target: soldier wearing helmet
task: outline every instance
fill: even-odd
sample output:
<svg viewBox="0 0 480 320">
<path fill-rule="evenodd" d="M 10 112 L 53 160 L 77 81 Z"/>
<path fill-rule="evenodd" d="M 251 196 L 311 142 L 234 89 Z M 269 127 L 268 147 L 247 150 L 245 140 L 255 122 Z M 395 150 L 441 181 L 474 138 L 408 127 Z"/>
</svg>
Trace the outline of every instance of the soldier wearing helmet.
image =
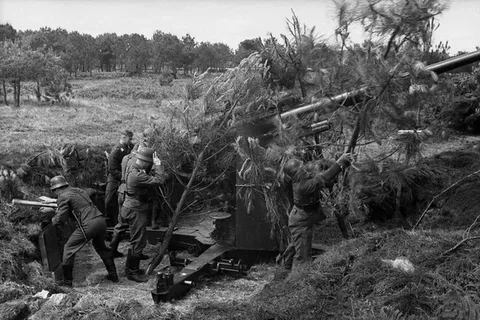
<svg viewBox="0 0 480 320">
<path fill-rule="evenodd" d="M 321 171 L 322 165 L 311 162 L 305 163 L 297 159 L 290 159 L 285 166 L 284 171 L 291 181 L 293 192 L 293 201 L 294 205 L 288 217 L 288 224 L 291 236 L 291 241 L 284 254 L 285 264 L 285 268 L 291 269 L 292 263 L 296 266 L 311 261 L 311 250 L 313 234 L 313 225 L 325 218 L 320 203 L 320 190 L 329 186 L 341 171 L 351 163 L 351 154 L 347 153 L 343 155 L 325 171 Z"/>
<path fill-rule="evenodd" d="M 118 283 L 118 278 L 113 258 L 112 252 L 106 247 L 104 239 L 106 230 L 106 224 L 105 219 L 101 212 L 96 208 L 86 191 L 78 188 L 71 187 L 63 176 L 55 176 L 50 181 L 52 191 L 57 197 L 57 203 L 58 207 L 55 215 L 52 219 L 52 224 L 57 225 L 66 218 L 73 218 L 77 227 L 70 236 L 64 247 L 62 262 L 64 280 L 63 285 L 72 286 L 73 276 L 73 269 L 75 254 L 90 240 L 92 240 L 93 247 L 102 260 L 108 272 L 107 279 Z"/>
<path fill-rule="evenodd" d="M 116 219 L 118 214 L 118 207 L 117 190 L 121 183 L 121 163 L 124 156 L 129 155 L 133 148 L 132 139 L 134 134 L 130 131 L 126 130 L 121 133 L 120 141 L 118 145 L 116 145 L 110 153 L 108 159 L 108 170 L 107 183 L 105 193 L 105 214 L 109 221 L 116 223 Z"/>
<path fill-rule="evenodd" d="M 139 268 L 142 252 L 146 245 L 146 227 L 148 223 L 148 216 L 151 211 L 151 189 L 159 186 L 164 182 L 165 178 L 164 173 L 161 167 L 161 162 L 156 155 L 153 149 L 149 148 L 142 148 L 135 153 L 135 162 L 130 169 L 126 171 L 125 178 L 125 190 L 126 194 L 121 213 L 121 220 L 128 223 L 130 228 L 130 246 L 127 257 L 126 266 L 126 274 L 128 279 L 139 282 L 144 282 L 148 280 L 144 275 L 143 271 Z"/>
<path fill-rule="evenodd" d="M 118 247 L 121 240 L 122 236 L 129 228 L 128 222 L 123 220 L 121 214 L 123 204 L 125 200 L 126 194 L 126 186 L 125 181 L 126 175 L 131 169 L 136 161 L 136 157 L 135 156 L 137 151 L 142 152 L 146 148 L 139 143 L 134 146 L 134 148 L 131 153 L 125 156 L 122 161 L 121 165 L 122 171 L 121 183 L 118 189 L 118 200 L 119 212 L 117 220 L 117 224 L 115 225 L 113 234 L 112 239 L 110 243 L 110 247 L 113 252 L 114 257 L 123 257 L 123 253 L 118 251 Z M 142 253 L 139 258 L 142 260 L 148 259 L 148 257 Z"/>
</svg>

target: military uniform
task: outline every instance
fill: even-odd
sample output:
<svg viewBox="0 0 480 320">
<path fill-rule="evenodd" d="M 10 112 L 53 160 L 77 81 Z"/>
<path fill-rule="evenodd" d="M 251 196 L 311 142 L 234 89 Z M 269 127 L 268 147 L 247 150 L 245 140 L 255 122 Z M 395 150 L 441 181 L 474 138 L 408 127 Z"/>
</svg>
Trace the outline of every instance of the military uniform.
<svg viewBox="0 0 480 320">
<path fill-rule="evenodd" d="M 148 217 L 151 210 L 151 188 L 160 186 L 164 182 L 161 173 L 157 170 L 153 170 L 151 175 L 147 174 L 145 170 L 139 168 L 134 163 L 129 172 L 126 173 L 126 193 L 125 200 L 122 207 L 121 216 L 122 221 L 127 221 L 130 226 L 130 244 L 133 256 L 139 256 L 146 245 L 146 227 L 148 223 Z"/>
<path fill-rule="evenodd" d="M 86 191 L 78 188 L 71 187 L 65 184 L 65 188 L 59 195 L 57 201 L 58 206 L 56 214 L 52 219 L 54 225 L 69 217 L 73 218 L 77 227 L 70 236 L 65 245 L 62 259 L 64 271 L 64 276 L 71 285 L 73 267 L 75 254 L 91 239 L 94 248 L 104 263 L 109 274 L 109 280 L 118 281 L 112 253 L 106 246 L 104 240 L 106 229 L 106 224 L 105 219 L 100 211 L 94 205 Z"/>
<path fill-rule="evenodd" d="M 292 262 L 296 265 L 311 261 L 311 250 L 313 235 L 313 225 L 326 218 L 320 204 L 320 190 L 328 186 L 331 181 L 341 172 L 341 167 L 335 163 L 328 170 L 319 173 L 315 173 L 302 169 L 293 177 L 292 181 L 293 197 L 294 205 L 289 215 L 288 224 L 291 236 L 291 241 L 288 247 L 285 251 L 286 255 L 286 268 L 290 268 Z"/>
<path fill-rule="evenodd" d="M 108 170 L 107 183 L 105 193 L 105 216 L 116 224 L 116 220 L 119 210 L 118 206 L 117 191 L 121 183 L 121 179 L 122 175 L 121 167 L 122 159 L 132 151 L 133 145 L 130 144 L 126 145 L 120 144 L 116 146 L 111 152 L 108 159 Z"/>
<path fill-rule="evenodd" d="M 126 186 L 125 181 L 126 173 L 130 172 L 131 168 L 135 162 L 136 158 L 133 152 L 123 158 L 121 166 L 122 168 L 122 172 L 121 183 L 118 189 L 118 201 L 119 213 L 117 218 L 117 222 L 114 228 L 112 239 L 110 243 L 110 247 L 113 252 L 115 257 L 121 257 L 124 255 L 118 251 L 118 246 L 120 242 L 122 234 L 129 229 L 129 225 L 128 221 L 124 220 L 121 213 L 123 205 L 126 195 Z"/>
</svg>

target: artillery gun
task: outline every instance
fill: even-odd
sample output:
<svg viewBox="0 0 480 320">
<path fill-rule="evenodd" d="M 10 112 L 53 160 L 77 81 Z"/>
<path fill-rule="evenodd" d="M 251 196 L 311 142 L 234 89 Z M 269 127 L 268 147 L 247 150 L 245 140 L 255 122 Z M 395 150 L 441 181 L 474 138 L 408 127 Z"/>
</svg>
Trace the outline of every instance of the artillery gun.
<svg viewBox="0 0 480 320">
<path fill-rule="evenodd" d="M 360 101 L 364 101 L 372 98 L 368 93 L 371 88 L 367 86 L 362 86 L 360 88 L 331 97 L 325 97 L 313 103 L 304 105 L 297 106 L 289 110 L 273 116 L 264 118 L 259 126 L 267 129 L 261 134 L 271 134 L 270 129 L 277 127 L 285 120 L 290 117 L 313 112 L 324 114 L 344 106 L 352 106 L 356 104 Z M 424 70 L 440 74 L 445 73 L 469 64 L 480 61 L 480 50 L 473 52 L 464 54 L 451 58 L 426 66 Z M 315 128 L 319 129 L 319 124 L 327 124 L 326 119 L 315 124 L 312 124 L 310 132 L 306 131 L 304 135 L 311 134 L 316 134 Z M 409 73 L 402 73 L 397 76 L 403 78 L 408 77 Z"/>
<path fill-rule="evenodd" d="M 179 297 L 188 291 L 199 274 L 208 270 L 244 273 L 247 266 L 260 258 L 273 257 L 279 250 L 278 244 L 270 235 L 271 226 L 267 218 L 267 213 L 265 201 L 261 196 L 257 196 L 252 199 L 253 210 L 248 211 L 246 205 L 242 199 L 237 199 L 237 204 L 235 212 L 231 214 L 212 214 L 216 227 L 223 225 L 228 235 L 222 240 L 215 240 L 196 230 L 185 228 L 178 228 L 174 233 L 170 246 L 170 250 L 189 250 L 197 256 L 193 259 L 183 259 L 172 256 L 171 259 L 175 264 L 183 266 L 182 270 L 172 276 L 168 273 L 158 275 L 159 288 L 153 290 L 152 295 L 155 302 L 165 301 Z M 367 95 L 369 89 L 367 86 L 329 98 L 324 98 L 311 104 L 297 106 L 280 114 L 264 116 L 258 126 L 248 126 L 237 131 L 238 135 L 259 138 L 269 136 L 269 140 L 275 136 L 275 130 L 287 117 L 313 112 L 322 113 L 322 110 L 354 105 L 358 101 L 371 98 Z M 58 275 L 57 271 L 60 265 L 62 248 L 55 237 L 55 230 L 47 227 L 40 238 L 40 247 L 46 248 L 42 252 L 42 258 L 46 269 Z M 426 70 L 441 74 L 480 60 L 480 51 L 476 51 L 427 66 Z M 153 244 L 163 240 L 167 228 L 152 229 L 148 227 L 147 232 L 148 241 Z M 324 120 L 309 125 L 304 135 L 316 134 L 330 128 L 329 122 Z M 21 203 L 17 201 L 16 204 L 33 205 L 37 207 L 37 203 Z M 237 174 L 237 185 L 243 183 Z"/>
</svg>

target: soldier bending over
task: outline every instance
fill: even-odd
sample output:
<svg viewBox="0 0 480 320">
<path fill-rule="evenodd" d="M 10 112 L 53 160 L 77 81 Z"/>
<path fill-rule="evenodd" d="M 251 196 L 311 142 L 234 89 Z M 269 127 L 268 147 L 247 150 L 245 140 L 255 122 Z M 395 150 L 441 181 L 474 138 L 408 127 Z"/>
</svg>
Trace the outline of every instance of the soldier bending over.
<svg viewBox="0 0 480 320">
<path fill-rule="evenodd" d="M 105 242 L 106 224 L 105 219 L 101 212 L 97 209 L 91 200 L 88 193 L 82 189 L 71 187 L 69 185 L 63 176 L 57 176 L 50 179 L 51 189 L 57 197 L 57 203 L 58 207 L 55 216 L 51 219 L 54 225 L 58 224 L 65 218 L 70 217 L 74 219 L 76 223 L 76 228 L 70 236 L 65 245 L 63 255 L 62 264 L 64 280 L 62 284 L 68 286 L 72 286 L 73 278 L 73 269 L 75 254 L 90 240 L 92 240 L 93 247 L 102 260 L 108 272 L 107 279 L 118 283 L 118 278 L 113 258 L 112 252 L 106 247 Z"/>
</svg>

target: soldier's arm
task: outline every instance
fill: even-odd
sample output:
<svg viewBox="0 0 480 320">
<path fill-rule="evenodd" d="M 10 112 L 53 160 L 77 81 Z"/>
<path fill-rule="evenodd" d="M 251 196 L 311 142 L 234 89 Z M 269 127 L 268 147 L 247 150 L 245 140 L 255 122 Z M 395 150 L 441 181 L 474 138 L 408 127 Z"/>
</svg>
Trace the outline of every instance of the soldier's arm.
<svg viewBox="0 0 480 320">
<path fill-rule="evenodd" d="M 124 181 L 125 179 L 126 168 L 128 161 L 130 158 L 130 156 L 129 155 L 122 157 L 121 166 L 121 180 Z"/>
<path fill-rule="evenodd" d="M 164 183 L 164 179 L 158 172 L 157 174 L 156 169 L 151 176 L 142 171 L 139 172 L 135 177 L 132 183 L 140 187 L 146 187 L 151 186 L 156 187 L 154 186 L 159 186 Z M 130 177 L 129 180 L 130 182 Z"/>
<path fill-rule="evenodd" d="M 300 184 L 299 188 L 303 192 L 308 193 L 312 192 L 317 188 L 325 188 L 342 170 L 339 164 L 335 163 L 329 168 L 325 171 L 315 174 L 312 178 L 304 180 L 303 182 L 299 182 Z"/>
<path fill-rule="evenodd" d="M 57 208 L 55 216 L 52 219 L 52 223 L 55 225 L 65 220 L 68 215 L 70 211 L 70 206 L 68 198 L 60 196 L 57 200 Z"/>
<path fill-rule="evenodd" d="M 89 198 L 93 200 L 93 197 L 96 195 L 97 191 L 95 189 L 91 188 L 85 188 L 81 189 L 84 190 L 87 194 Z"/>
<path fill-rule="evenodd" d="M 108 171 L 115 179 L 120 180 L 121 180 L 121 170 L 122 154 L 120 149 L 116 147 L 115 147 L 110 154 L 108 160 Z"/>
</svg>

